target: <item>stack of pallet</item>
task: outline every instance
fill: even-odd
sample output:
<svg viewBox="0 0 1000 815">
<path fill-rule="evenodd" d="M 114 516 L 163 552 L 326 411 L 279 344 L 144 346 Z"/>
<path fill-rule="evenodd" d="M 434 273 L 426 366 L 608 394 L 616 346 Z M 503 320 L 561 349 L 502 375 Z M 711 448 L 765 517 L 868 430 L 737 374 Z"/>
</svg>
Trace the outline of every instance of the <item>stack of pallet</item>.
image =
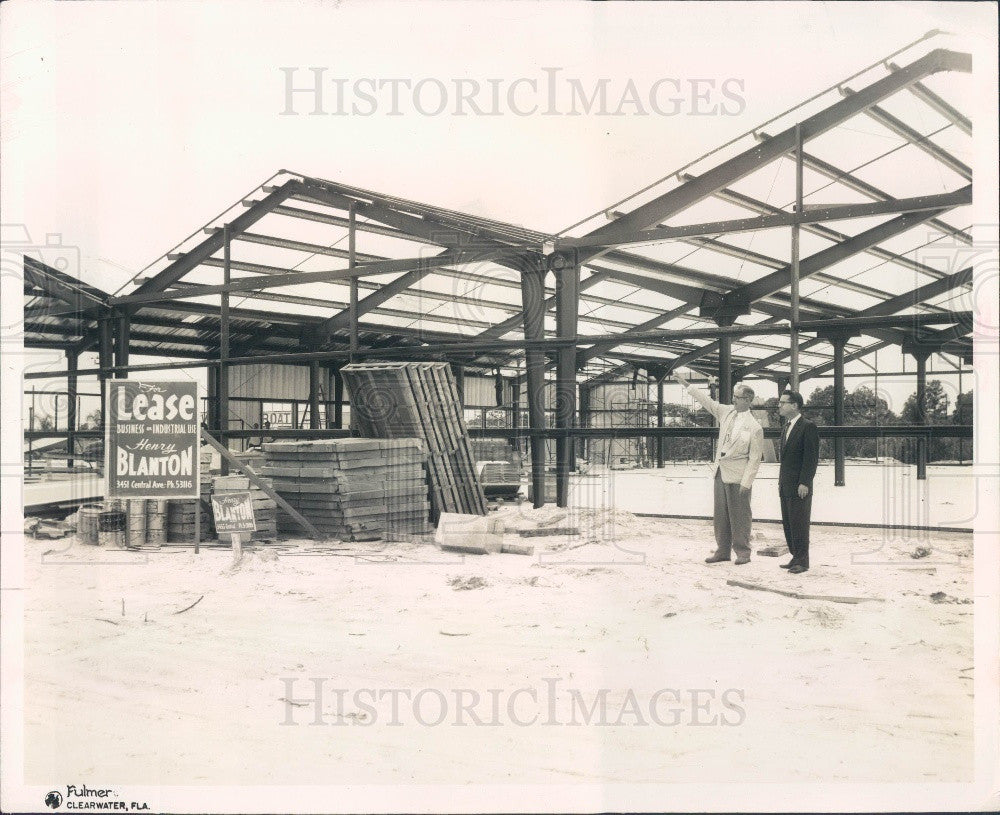
<svg viewBox="0 0 1000 815">
<path fill-rule="evenodd" d="M 274 442 L 264 444 L 265 463 L 260 472 L 272 480 L 275 491 L 323 534 L 343 540 L 371 540 L 427 532 L 429 507 L 424 465 L 426 459 L 420 439 L 404 438 L 391 440 L 363 439 Z M 280 511 L 277 524 L 282 531 L 302 535 L 301 528 L 290 516 Z"/>
<path fill-rule="evenodd" d="M 415 437 L 423 440 L 428 454 L 428 473 L 432 518 L 435 522 L 442 512 L 483 515 L 487 512 L 485 496 L 477 474 L 463 411 L 450 367 L 447 363 L 424 362 L 370 363 L 348 365 L 341 369 L 351 395 L 351 422 L 354 435 L 369 438 L 388 439 Z"/>
<path fill-rule="evenodd" d="M 277 504 L 267 493 L 252 484 L 246 476 L 239 475 L 215 476 L 212 486 L 213 493 L 217 494 L 229 492 L 250 492 L 253 506 L 256 528 L 250 539 L 256 541 L 274 543 L 277 539 Z M 228 534 L 218 538 L 220 542 L 229 544 L 230 539 Z M 269 479 L 260 479 L 271 485 Z"/>
<path fill-rule="evenodd" d="M 174 499 L 167 501 L 166 530 L 166 540 L 170 542 L 194 542 L 196 508 L 200 513 L 200 541 L 211 540 L 214 536 L 214 527 L 208 504 L 212 486 L 211 464 L 212 460 L 212 448 L 203 445 L 200 451 L 200 491 L 201 499 Z"/>
</svg>

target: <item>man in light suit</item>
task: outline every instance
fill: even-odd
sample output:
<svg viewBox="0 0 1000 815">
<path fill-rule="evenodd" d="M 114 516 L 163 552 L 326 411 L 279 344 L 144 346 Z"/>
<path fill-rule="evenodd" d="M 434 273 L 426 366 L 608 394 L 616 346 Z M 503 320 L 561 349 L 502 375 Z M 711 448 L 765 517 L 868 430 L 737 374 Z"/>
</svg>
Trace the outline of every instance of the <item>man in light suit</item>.
<svg viewBox="0 0 1000 815">
<path fill-rule="evenodd" d="M 714 498 L 714 527 L 717 549 L 705 562 L 710 564 L 730 560 L 732 550 L 736 553 L 735 565 L 743 565 L 750 562 L 751 502 L 751 488 L 763 456 L 763 428 L 750 412 L 754 391 L 742 383 L 734 388 L 733 405 L 721 404 L 690 384 L 684 376 L 674 373 L 675 378 L 686 388 L 688 393 L 716 418 L 719 424 L 719 440 L 713 468 Z"/>
<path fill-rule="evenodd" d="M 792 574 L 799 574 L 809 569 L 809 532 L 814 479 L 818 464 L 819 438 L 816 425 L 801 415 L 803 399 L 800 393 L 786 390 L 779 399 L 779 414 L 786 421 L 782 431 L 780 450 L 779 495 L 785 539 L 792 557 L 790 563 L 780 565 Z"/>
</svg>

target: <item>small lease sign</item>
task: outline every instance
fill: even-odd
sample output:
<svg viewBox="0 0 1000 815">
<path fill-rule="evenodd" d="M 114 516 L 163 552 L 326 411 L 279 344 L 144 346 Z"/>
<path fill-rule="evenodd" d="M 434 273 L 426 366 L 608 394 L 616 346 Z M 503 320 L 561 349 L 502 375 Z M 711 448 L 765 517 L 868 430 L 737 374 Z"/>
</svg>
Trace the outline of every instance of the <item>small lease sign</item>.
<svg viewBox="0 0 1000 815">
<path fill-rule="evenodd" d="M 211 499 L 215 522 L 215 528 L 218 533 L 251 533 L 256 531 L 256 526 L 251 492 L 228 492 L 212 494 Z"/>
</svg>

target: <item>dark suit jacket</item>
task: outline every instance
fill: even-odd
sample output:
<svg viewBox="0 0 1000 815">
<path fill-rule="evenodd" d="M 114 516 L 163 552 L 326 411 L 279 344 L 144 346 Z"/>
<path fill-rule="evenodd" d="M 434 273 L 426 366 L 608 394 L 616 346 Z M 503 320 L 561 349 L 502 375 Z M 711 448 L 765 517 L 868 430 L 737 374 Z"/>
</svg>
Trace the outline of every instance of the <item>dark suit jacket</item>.
<svg viewBox="0 0 1000 815">
<path fill-rule="evenodd" d="M 819 455 L 819 439 L 816 425 L 804 417 L 800 415 L 791 431 L 787 440 L 780 448 L 779 490 L 787 493 L 794 492 L 800 484 L 809 487 L 811 493 Z"/>
</svg>

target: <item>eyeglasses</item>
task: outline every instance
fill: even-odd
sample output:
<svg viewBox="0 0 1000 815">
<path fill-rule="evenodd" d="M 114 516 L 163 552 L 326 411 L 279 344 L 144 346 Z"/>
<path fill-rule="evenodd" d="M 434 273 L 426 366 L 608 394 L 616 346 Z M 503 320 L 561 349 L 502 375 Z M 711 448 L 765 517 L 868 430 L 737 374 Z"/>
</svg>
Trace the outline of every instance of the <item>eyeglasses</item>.
<svg viewBox="0 0 1000 815">
<path fill-rule="evenodd" d="M 752 397 L 746 396 L 741 396 L 737 395 L 733 397 L 735 401 L 735 399 L 748 400 L 748 401 L 752 399 Z"/>
</svg>

